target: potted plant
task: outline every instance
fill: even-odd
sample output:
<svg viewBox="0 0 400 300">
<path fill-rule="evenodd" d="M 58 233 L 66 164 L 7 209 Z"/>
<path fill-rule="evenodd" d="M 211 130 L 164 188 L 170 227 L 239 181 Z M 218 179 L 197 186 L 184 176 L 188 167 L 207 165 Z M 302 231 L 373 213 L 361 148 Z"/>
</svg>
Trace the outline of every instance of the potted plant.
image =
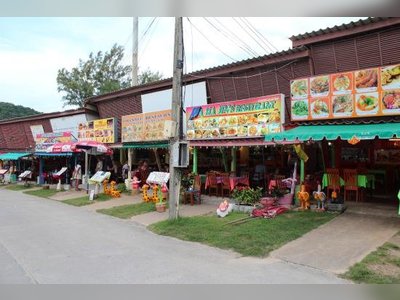
<svg viewBox="0 0 400 300">
<path fill-rule="evenodd" d="M 156 207 L 156 211 L 162 213 L 160 212 L 165 212 L 166 210 L 166 201 L 163 201 L 163 200 L 161 197 L 159 202 L 156 202 L 155 207 Z"/>
<path fill-rule="evenodd" d="M 231 196 L 235 201 L 236 205 L 234 206 L 236 210 L 247 212 L 253 209 L 255 204 L 259 202 L 262 195 L 262 188 L 258 187 L 255 189 L 248 187 L 239 187 L 235 188 Z"/>
<path fill-rule="evenodd" d="M 188 173 L 184 175 L 183 174 L 181 181 L 181 186 L 182 192 L 184 192 L 193 189 L 194 182 L 195 176 L 196 175 L 192 173 Z"/>
</svg>

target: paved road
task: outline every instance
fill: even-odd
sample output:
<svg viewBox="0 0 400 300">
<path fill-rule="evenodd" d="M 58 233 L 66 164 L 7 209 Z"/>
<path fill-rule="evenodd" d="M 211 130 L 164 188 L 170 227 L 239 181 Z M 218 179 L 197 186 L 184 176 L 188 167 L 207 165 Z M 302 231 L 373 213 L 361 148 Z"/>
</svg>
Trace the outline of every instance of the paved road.
<svg viewBox="0 0 400 300">
<path fill-rule="evenodd" d="M 273 258 L 263 259 L 241 257 L 232 252 L 217 249 L 196 243 L 186 242 L 172 238 L 155 235 L 142 226 L 132 221 L 118 219 L 54 201 L 5 190 L 0 190 L 0 266 L 0 283 L 335 283 L 346 282 L 329 273 L 311 268 L 284 262 Z"/>
</svg>

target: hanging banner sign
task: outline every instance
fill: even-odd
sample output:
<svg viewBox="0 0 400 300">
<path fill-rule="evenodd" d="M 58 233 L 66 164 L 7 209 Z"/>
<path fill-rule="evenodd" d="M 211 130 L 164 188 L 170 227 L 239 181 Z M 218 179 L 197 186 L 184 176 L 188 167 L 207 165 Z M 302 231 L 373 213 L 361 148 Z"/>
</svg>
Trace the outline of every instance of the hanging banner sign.
<svg viewBox="0 0 400 300">
<path fill-rule="evenodd" d="M 291 81 L 291 121 L 365 117 L 377 116 L 396 115 L 400 114 L 400 65 L 393 65 L 377 68 L 372 68 L 348 72 L 297 79 Z"/>
<path fill-rule="evenodd" d="M 166 121 L 170 121 L 172 118 L 171 113 L 173 112 L 170 110 L 164 110 L 162 111 L 122 116 L 122 123 L 121 127 L 122 135 L 122 143 L 133 142 L 153 141 L 164 140 L 169 139 L 165 132 L 166 126 Z"/>
<path fill-rule="evenodd" d="M 49 133 L 37 134 L 35 138 L 36 143 L 35 147 L 35 151 L 38 152 L 44 152 L 51 146 L 57 143 L 62 143 L 71 142 L 72 140 L 72 133 L 70 132 L 61 132 L 57 133 Z"/>
<path fill-rule="evenodd" d="M 187 117 L 187 140 L 200 139 L 232 138 L 241 137 L 257 137 L 272 133 L 282 132 L 282 124 L 284 121 L 284 94 L 273 95 L 243 100 L 219 103 L 195 107 L 189 107 L 186 109 Z"/>
<path fill-rule="evenodd" d="M 116 127 L 116 122 L 115 118 L 108 118 L 104 119 L 95 120 L 84 123 L 80 123 L 78 127 L 78 141 L 94 141 L 102 143 L 115 143 Z"/>
</svg>

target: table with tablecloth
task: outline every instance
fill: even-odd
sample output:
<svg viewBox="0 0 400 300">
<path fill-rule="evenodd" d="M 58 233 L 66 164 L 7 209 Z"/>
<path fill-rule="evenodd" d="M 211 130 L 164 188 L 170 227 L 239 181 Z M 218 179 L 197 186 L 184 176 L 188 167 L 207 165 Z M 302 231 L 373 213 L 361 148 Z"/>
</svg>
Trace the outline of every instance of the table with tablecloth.
<svg viewBox="0 0 400 300">
<path fill-rule="evenodd" d="M 375 189 L 375 176 L 371 174 L 358 174 L 357 177 L 357 185 L 358 187 L 369 188 Z M 324 188 L 328 186 L 328 175 L 325 173 L 324 173 L 322 178 L 322 182 L 321 187 Z M 344 179 L 340 177 L 340 186 L 344 186 L 346 184 L 345 183 Z"/>
<path fill-rule="evenodd" d="M 229 182 L 230 190 L 232 190 L 238 185 L 244 185 L 248 186 L 250 185 L 248 176 L 234 177 L 236 176 L 229 176 Z M 223 177 L 221 176 L 216 176 L 217 185 L 218 184 L 222 184 L 223 182 Z M 206 177 L 205 186 L 205 188 L 206 190 L 210 183 L 210 178 L 208 177 Z"/>
<path fill-rule="evenodd" d="M 269 182 L 268 186 L 268 190 L 272 190 L 273 188 L 277 186 L 277 180 L 271 179 Z M 284 182 L 283 183 L 286 188 L 291 188 L 291 183 L 290 181 L 286 181 Z"/>
</svg>

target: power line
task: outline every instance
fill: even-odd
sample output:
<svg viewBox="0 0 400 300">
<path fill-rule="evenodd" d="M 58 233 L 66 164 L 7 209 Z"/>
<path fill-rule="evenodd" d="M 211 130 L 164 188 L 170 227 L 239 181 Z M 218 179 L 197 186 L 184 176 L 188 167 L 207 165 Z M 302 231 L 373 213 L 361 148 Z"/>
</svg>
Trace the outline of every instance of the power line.
<svg viewBox="0 0 400 300">
<path fill-rule="evenodd" d="M 263 34 L 258 31 L 256 27 L 252 25 L 250 21 L 246 18 L 244 17 L 240 17 L 247 25 L 260 39 L 267 47 L 272 49 L 274 51 L 279 51 Z"/>
<path fill-rule="evenodd" d="M 254 38 L 252 34 L 235 18 L 232 18 L 239 26 L 241 28 L 246 32 L 249 37 L 253 40 L 267 53 L 272 52 L 271 50 L 267 50 L 256 38 Z"/>
<path fill-rule="evenodd" d="M 260 55 L 246 45 L 241 39 L 236 36 L 235 36 L 237 40 L 246 46 L 242 47 L 244 46 L 238 44 L 237 41 L 233 40 L 228 34 L 220 29 L 216 26 L 210 21 L 206 18 L 203 18 L 204 20 L 210 24 L 213 28 L 224 36 L 229 40 L 235 45 L 239 47 L 251 56 L 258 56 Z"/>
<path fill-rule="evenodd" d="M 232 57 L 219 48 L 206 37 L 195 25 L 191 22 L 189 18 L 187 18 L 187 19 L 191 26 L 193 26 L 207 41 L 215 48 L 223 54 L 233 61 L 237 61 L 237 59 L 232 58 Z"/>
</svg>

